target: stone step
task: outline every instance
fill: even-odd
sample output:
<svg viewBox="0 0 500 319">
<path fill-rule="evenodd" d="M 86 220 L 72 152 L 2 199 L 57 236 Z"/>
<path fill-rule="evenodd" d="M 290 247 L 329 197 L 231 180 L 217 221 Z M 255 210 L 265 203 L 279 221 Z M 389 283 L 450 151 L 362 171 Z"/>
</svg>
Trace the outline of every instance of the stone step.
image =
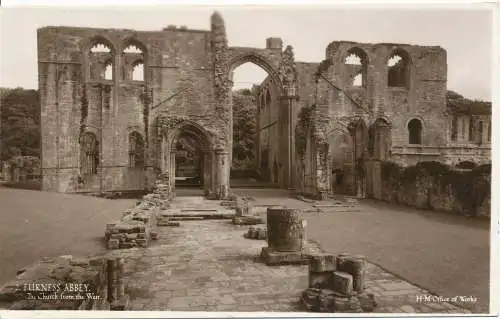
<svg viewBox="0 0 500 319">
<path fill-rule="evenodd" d="M 217 209 L 213 209 L 199 208 L 187 208 L 185 209 L 181 209 L 181 212 L 217 212 Z"/>
<path fill-rule="evenodd" d="M 226 219 L 230 219 L 234 218 L 235 214 L 231 214 L 175 214 L 169 215 L 167 214 L 161 215 L 168 218 L 173 221 L 174 220 L 185 220 L 183 221 L 190 220 L 215 220 Z"/>
</svg>

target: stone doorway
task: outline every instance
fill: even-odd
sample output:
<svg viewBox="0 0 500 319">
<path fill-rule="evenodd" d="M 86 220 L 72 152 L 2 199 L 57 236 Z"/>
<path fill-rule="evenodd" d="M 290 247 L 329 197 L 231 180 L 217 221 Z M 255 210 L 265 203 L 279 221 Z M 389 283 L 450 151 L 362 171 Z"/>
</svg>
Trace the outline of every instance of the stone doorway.
<svg viewBox="0 0 500 319">
<path fill-rule="evenodd" d="M 203 184 L 203 153 L 202 155 L 200 144 L 196 137 L 188 132 L 182 132 L 177 138 L 174 146 L 175 162 L 175 187 L 201 187 Z"/>
<path fill-rule="evenodd" d="M 169 180 L 172 190 L 179 188 L 187 188 L 204 190 L 206 192 L 213 191 L 215 180 L 219 175 L 213 159 L 214 153 L 207 132 L 198 125 L 189 121 L 184 121 L 174 128 L 169 130 L 163 134 L 163 139 L 161 157 L 161 172 L 168 172 Z"/>
</svg>

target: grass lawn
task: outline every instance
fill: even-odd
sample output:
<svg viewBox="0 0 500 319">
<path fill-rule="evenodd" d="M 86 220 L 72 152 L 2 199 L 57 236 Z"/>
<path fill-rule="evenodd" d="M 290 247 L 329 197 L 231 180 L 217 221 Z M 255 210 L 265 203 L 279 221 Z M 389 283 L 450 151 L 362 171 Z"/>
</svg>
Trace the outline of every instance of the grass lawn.
<svg viewBox="0 0 500 319">
<path fill-rule="evenodd" d="M 133 206 L 136 200 L 111 200 L 87 196 L 25 190 L 5 188 L 0 188 L 0 285 L 15 277 L 17 270 L 34 262 L 45 256 L 55 256 L 68 254 L 78 256 L 92 255 L 105 249 L 103 240 L 105 224 L 121 216 L 122 211 Z"/>
</svg>

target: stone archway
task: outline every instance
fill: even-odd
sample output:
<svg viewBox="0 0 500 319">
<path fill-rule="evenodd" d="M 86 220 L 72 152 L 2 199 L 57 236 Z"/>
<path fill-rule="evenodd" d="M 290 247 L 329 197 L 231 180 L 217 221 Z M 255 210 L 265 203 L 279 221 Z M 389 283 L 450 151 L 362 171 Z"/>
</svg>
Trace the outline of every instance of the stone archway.
<svg viewBox="0 0 500 319">
<path fill-rule="evenodd" d="M 179 165 L 179 143 L 183 143 L 184 138 L 197 145 L 192 145 L 195 149 L 196 164 L 193 170 L 200 170 L 192 172 L 191 176 L 187 177 L 199 178 L 200 186 L 202 185 L 205 193 L 215 191 L 216 185 L 222 174 L 222 169 L 215 164 L 215 153 L 213 147 L 212 140 L 209 133 L 199 125 L 191 121 L 186 120 L 176 121 L 172 119 L 170 123 L 163 125 L 161 137 L 160 168 L 163 173 L 168 173 L 171 189 L 175 191 L 176 181 L 180 179 L 176 176 L 179 170 L 176 166 Z M 176 124 L 171 122 L 178 122 Z"/>
<path fill-rule="evenodd" d="M 283 52 L 279 49 L 262 49 L 233 47 L 229 49 L 228 70 L 228 78 L 232 80 L 232 73 L 236 68 L 245 63 L 251 63 L 263 69 L 269 75 L 262 84 L 273 88 L 274 110 L 273 116 L 269 116 L 270 120 L 261 127 L 260 118 L 260 108 L 257 106 L 256 149 L 256 165 L 261 171 L 263 162 L 269 167 L 263 169 L 271 173 L 271 180 L 284 188 L 292 188 L 296 179 L 295 165 L 294 131 L 295 125 L 294 114 L 296 114 L 298 94 L 297 89 L 297 76 L 295 68 L 293 50 L 289 45 Z M 230 110 L 230 118 L 228 131 L 230 136 L 229 159 L 232 160 L 232 136 L 233 132 L 232 111 L 232 92 L 229 92 Z M 272 130 L 274 138 L 272 145 L 260 144 L 260 136 L 270 136 L 266 131 L 265 135 L 263 130 Z M 262 156 L 266 149 L 269 154 L 269 161 L 262 161 Z M 275 161 L 270 159 L 276 158 L 277 170 L 274 166 Z M 278 172 L 276 177 L 274 172 Z"/>
<path fill-rule="evenodd" d="M 346 132 L 341 132 L 337 131 L 329 135 L 328 142 L 328 147 L 329 171 L 331 192 L 338 194 L 351 194 L 354 190 L 353 186 L 354 182 L 353 167 L 353 145 L 352 136 Z"/>
</svg>

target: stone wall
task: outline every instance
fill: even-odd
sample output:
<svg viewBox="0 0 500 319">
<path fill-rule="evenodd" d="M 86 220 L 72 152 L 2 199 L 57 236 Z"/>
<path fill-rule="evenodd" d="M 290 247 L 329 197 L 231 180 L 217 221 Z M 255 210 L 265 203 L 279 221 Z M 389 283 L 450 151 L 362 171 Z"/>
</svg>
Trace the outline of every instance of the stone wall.
<svg viewBox="0 0 500 319">
<path fill-rule="evenodd" d="M 372 162 L 372 174 L 370 178 L 373 188 L 370 194 L 373 198 L 389 202 L 407 205 L 421 209 L 428 209 L 469 216 L 490 217 L 491 179 L 491 164 L 482 165 L 470 170 L 459 170 L 438 162 L 421 162 L 413 166 L 403 167 L 391 162 Z"/>
<path fill-rule="evenodd" d="M 182 132 L 197 136 L 204 154 L 204 189 L 224 198 L 228 195 L 232 142 L 232 71 L 245 62 L 253 62 L 266 70 L 275 84 L 275 98 L 280 104 L 278 127 L 281 136 L 290 136 L 272 145 L 274 153 L 283 150 L 287 160 L 282 160 L 281 186 L 290 186 L 292 179 L 293 136 L 287 133 L 294 127 L 291 114 L 297 110 L 296 84 L 297 80 L 293 51 L 289 45 L 284 51 L 282 40 L 278 38 L 266 39 L 266 48 L 229 47 L 224 22 L 221 15 L 216 12 L 211 17 L 211 30 L 195 30 L 184 28 L 169 27 L 159 31 L 142 31 L 122 29 L 103 29 L 68 27 L 46 27 L 38 29 L 38 66 L 42 124 L 42 163 L 43 189 L 63 192 L 90 191 L 112 191 L 152 187 L 157 174 L 169 171 L 172 183 L 175 179 L 175 156 L 172 151 L 172 143 Z M 134 132 L 143 137 L 145 150 L 143 176 L 138 176 L 137 170 L 131 171 L 129 135 Z M 90 152 L 81 149 L 82 136 L 93 134 L 95 150 Z M 131 79 L 131 73 L 137 62 L 144 66 L 144 79 Z M 85 154 L 89 154 L 96 167 L 90 167 L 90 173 L 83 170 Z M 131 53 L 125 50 L 131 46 L 139 52 Z"/>
</svg>

